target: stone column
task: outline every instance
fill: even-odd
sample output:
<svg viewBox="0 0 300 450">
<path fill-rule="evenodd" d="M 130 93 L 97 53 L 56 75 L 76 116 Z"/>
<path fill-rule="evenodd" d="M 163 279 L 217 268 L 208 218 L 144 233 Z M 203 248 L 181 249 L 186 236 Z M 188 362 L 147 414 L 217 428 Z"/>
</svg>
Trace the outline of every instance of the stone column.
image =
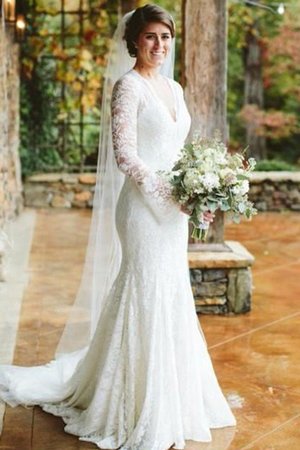
<svg viewBox="0 0 300 450">
<path fill-rule="evenodd" d="M 22 189 L 20 163 L 18 151 L 19 143 L 19 47 L 14 41 L 14 35 L 13 30 L 8 27 L 3 27 L 2 22 L 0 25 L 0 280 L 4 279 L 4 267 L 5 247 L 4 230 L 6 222 L 15 218 L 22 208 Z"/>
</svg>

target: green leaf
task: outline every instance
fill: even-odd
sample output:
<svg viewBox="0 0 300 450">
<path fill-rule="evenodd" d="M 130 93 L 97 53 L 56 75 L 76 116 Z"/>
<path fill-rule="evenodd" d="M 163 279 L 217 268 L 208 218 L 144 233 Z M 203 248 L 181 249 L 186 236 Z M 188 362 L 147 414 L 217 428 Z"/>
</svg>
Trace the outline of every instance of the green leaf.
<svg viewBox="0 0 300 450">
<path fill-rule="evenodd" d="M 225 212 L 230 210 L 231 209 L 229 203 L 227 202 L 222 202 L 221 206 L 220 207 L 221 211 L 224 211 Z"/>
<path fill-rule="evenodd" d="M 237 177 L 238 180 L 249 180 L 249 176 L 241 174 L 238 174 Z"/>
</svg>

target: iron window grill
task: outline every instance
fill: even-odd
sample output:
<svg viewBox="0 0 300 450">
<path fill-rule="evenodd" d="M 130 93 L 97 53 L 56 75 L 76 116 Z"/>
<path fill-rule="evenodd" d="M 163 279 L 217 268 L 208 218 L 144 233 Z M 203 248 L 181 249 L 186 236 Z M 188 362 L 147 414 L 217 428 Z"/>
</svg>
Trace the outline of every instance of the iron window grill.
<svg viewBox="0 0 300 450">
<path fill-rule="evenodd" d="M 85 109 L 84 100 L 86 94 L 84 77 L 88 74 L 82 68 L 78 67 L 78 72 L 67 69 L 78 56 L 76 51 L 87 51 L 94 56 L 93 52 L 97 52 L 101 63 L 94 65 L 98 74 L 98 79 L 102 79 L 102 73 L 105 66 L 105 59 L 109 37 L 117 15 L 117 1 L 107 2 L 84 0 L 53 0 L 42 2 L 38 0 L 32 0 L 31 5 L 31 14 L 32 26 L 28 33 L 31 38 L 37 37 L 46 43 L 45 48 L 49 50 L 41 52 L 41 61 L 49 68 L 48 75 L 44 74 L 44 80 L 53 86 L 53 98 L 49 107 L 55 105 L 59 112 L 52 124 L 53 128 L 53 137 L 50 142 L 39 143 L 39 151 L 52 151 L 57 153 L 59 163 L 55 165 L 44 164 L 44 171 L 92 171 L 96 170 L 99 133 L 101 84 L 97 85 L 97 77 L 94 77 L 96 85 L 94 92 L 96 101 L 93 107 Z M 105 35 L 101 36 L 102 41 L 97 48 L 97 44 L 90 45 L 88 37 L 89 32 L 101 33 L 101 28 L 90 30 L 89 25 L 97 19 L 104 22 L 102 30 Z M 52 75 L 59 72 L 58 67 L 63 74 L 67 73 L 72 77 L 78 88 L 77 92 L 71 90 L 65 76 L 59 77 Z M 94 95 L 90 91 L 88 95 Z M 59 44 L 56 48 L 54 44 Z"/>
</svg>

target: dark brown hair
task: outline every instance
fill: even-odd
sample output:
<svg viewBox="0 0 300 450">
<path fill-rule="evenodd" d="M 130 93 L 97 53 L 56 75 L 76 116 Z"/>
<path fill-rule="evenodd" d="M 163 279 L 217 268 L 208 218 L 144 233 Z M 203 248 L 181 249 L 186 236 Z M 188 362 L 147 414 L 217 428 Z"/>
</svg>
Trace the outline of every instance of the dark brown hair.
<svg viewBox="0 0 300 450">
<path fill-rule="evenodd" d="M 126 27 L 124 37 L 126 41 L 128 51 L 130 56 L 135 57 L 137 56 L 137 50 L 135 44 L 140 34 L 146 26 L 150 23 L 161 23 L 167 26 L 169 28 L 172 38 L 175 34 L 175 28 L 173 20 L 170 14 L 162 8 L 156 5 L 147 4 L 144 6 L 136 9 L 135 11 L 126 23 Z"/>
</svg>

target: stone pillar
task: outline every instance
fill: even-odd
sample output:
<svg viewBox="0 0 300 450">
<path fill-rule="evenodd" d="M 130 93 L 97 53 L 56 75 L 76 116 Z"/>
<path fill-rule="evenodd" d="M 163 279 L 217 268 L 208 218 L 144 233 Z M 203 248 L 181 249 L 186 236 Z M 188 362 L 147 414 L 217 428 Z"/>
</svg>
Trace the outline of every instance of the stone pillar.
<svg viewBox="0 0 300 450">
<path fill-rule="evenodd" d="M 8 27 L 4 27 L 1 21 L 0 28 L 0 280 L 3 279 L 5 249 L 4 240 L 4 230 L 6 222 L 15 218 L 22 208 L 22 191 L 20 162 L 18 153 L 19 141 L 19 47 L 14 41 L 14 35 L 13 30 Z"/>
</svg>

